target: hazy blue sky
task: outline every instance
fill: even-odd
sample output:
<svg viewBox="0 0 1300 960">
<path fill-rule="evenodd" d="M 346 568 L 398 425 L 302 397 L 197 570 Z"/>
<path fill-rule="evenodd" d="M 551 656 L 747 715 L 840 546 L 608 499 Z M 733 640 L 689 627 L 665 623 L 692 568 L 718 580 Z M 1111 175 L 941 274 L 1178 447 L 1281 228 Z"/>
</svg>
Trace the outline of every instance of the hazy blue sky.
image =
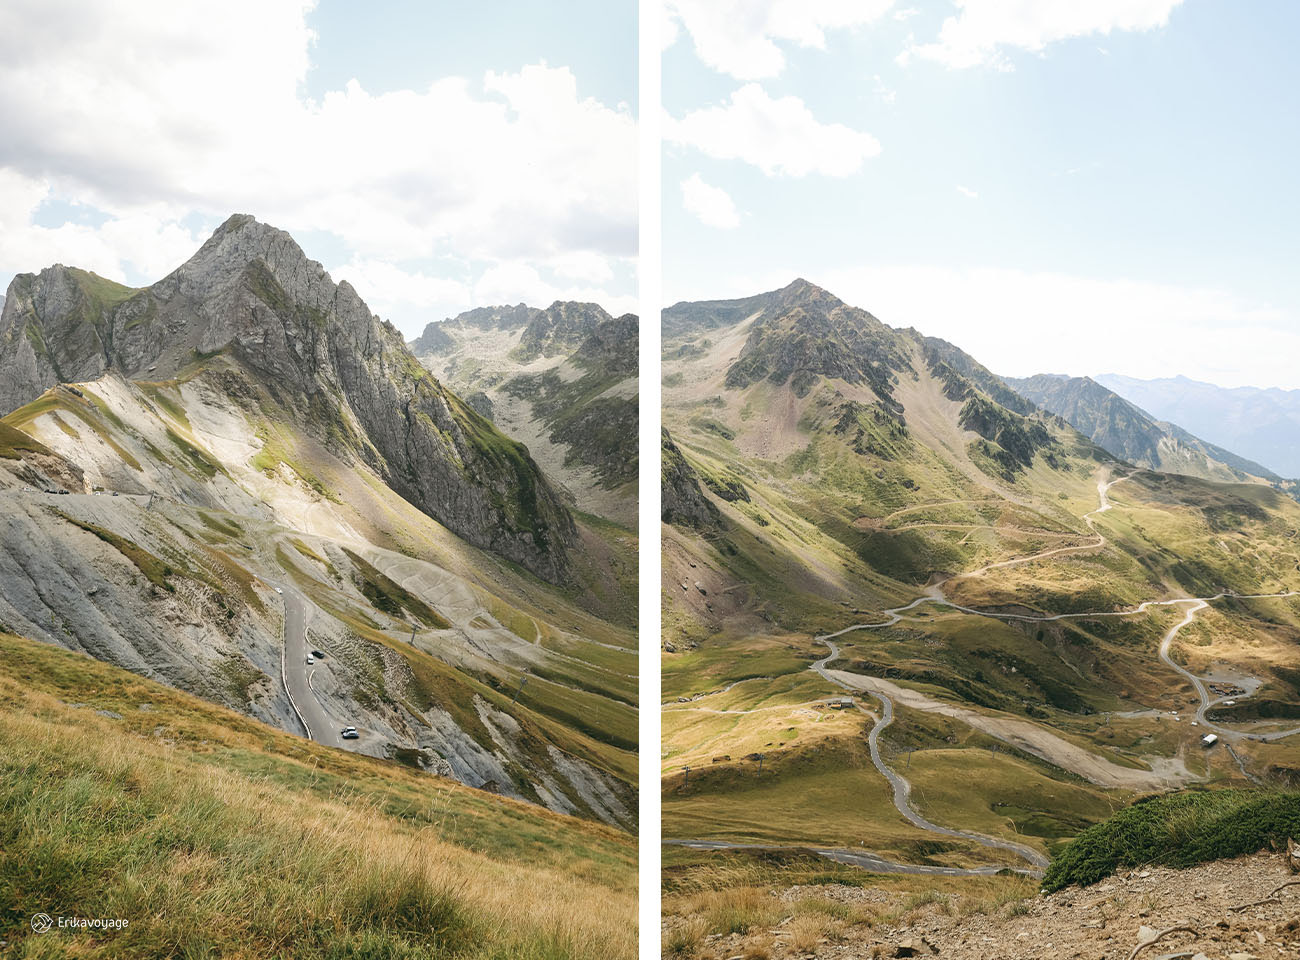
<svg viewBox="0 0 1300 960">
<path fill-rule="evenodd" d="M 232 212 L 246 212 L 290 231 L 338 279 L 349 279 L 375 310 L 413 334 L 430 320 L 482 303 L 527 301 L 544 305 L 557 297 L 598 300 L 615 312 L 635 308 L 637 11 L 634 0 L 570 0 L 559 7 L 518 0 L 487 4 L 286 0 L 144 0 L 114 7 L 85 0 L 16 0 L 0 10 L 0 283 L 58 260 L 133 284 L 151 283 L 182 262 Z"/>
<path fill-rule="evenodd" d="M 999 373 L 1118 373 L 1149 377 L 1182 374 L 1227 385 L 1300 387 L 1300 186 L 1294 173 L 1300 142 L 1295 96 L 1300 76 L 1292 42 L 1300 32 L 1300 5 L 1280 0 L 1098 0 L 1092 3 L 1005 0 L 758 3 L 766 12 L 727 23 L 696 0 L 669 0 L 671 44 L 665 48 L 664 284 L 667 301 L 748 294 L 804 276 L 897 326 L 912 325 L 960 344 Z"/>
</svg>

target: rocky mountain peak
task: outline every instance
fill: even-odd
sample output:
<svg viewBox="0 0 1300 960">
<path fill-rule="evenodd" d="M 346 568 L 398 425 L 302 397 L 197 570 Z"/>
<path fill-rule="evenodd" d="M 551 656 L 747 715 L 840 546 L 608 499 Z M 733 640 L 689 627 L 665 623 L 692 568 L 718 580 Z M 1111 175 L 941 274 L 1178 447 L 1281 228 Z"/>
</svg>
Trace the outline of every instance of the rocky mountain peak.
<svg viewBox="0 0 1300 960">
<path fill-rule="evenodd" d="M 802 278 L 797 278 L 786 286 L 769 294 L 772 307 L 778 310 L 787 310 L 797 306 L 811 307 L 821 310 L 830 310 L 844 304 L 841 300 L 826 290 Z"/>
<path fill-rule="evenodd" d="M 843 380 L 849 383 L 868 383 L 882 400 L 888 400 L 896 373 L 910 368 L 909 351 L 901 335 L 864 310 L 847 305 L 827 291 L 800 278 L 784 288 L 756 298 L 759 315 L 750 329 L 744 348 L 727 373 L 726 386 L 740 389 L 764 379 L 777 383 L 790 383 L 797 396 L 805 396 L 819 377 Z"/>
<path fill-rule="evenodd" d="M 455 345 L 455 341 L 446 331 L 446 325 L 453 321 L 436 321 L 427 323 L 420 336 L 410 342 L 409 347 L 414 354 L 421 357 L 432 354 L 440 355 L 451 351 Z"/>
<path fill-rule="evenodd" d="M 588 363 L 599 362 L 608 374 L 634 375 L 638 368 L 638 342 L 639 322 L 635 314 L 626 314 L 616 318 L 609 318 L 598 323 L 574 354 L 576 358 Z"/>
<path fill-rule="evenodd" d="M 515 358 L 525 363 L 540 356 L 550 356 L 570 353 L 592 334 L 600 323 L 613 319 L 599 304 L 569 301 L 556 301 L 531 319 L 525 328 L 515 352 Z"/>
<path fill-rule="evenodd" d="M 60 382 L 92 380 L 111 370 L 132 379 L 163 380 L 221 353 L 254 378 L 284 414 L 342 455 L 365 462 L 400 494 L 472 544 L 495 551 L 551 582 L 565 578 L 568 548 L 577 538 L 573 520 L 522 446 L 506 438 L 420 366 L 395 328 L 376 317 L 348 283 L 335 284 L 320 264 L 309 259 L 289 234 L 242 214 L 225 221 L 193 257 L 151 287 L 136 291 L 70 268 L 56 268 L 14 279 L 0 325 L 0 397 L 10 411 Z"/>
<path fill-rule="evenodd" d="M 290 301 L 324 311 L 340 294 L 359 302 L 354 289 L 345 281 L 337 285 L 319 262 L 310 259 L 289 233 L 259 221 L 249 215 L 237 214 L 227 219 L 189 260 L 151 288 L 158 296 L 169 299 L 177 295 L 203 302 L 233 286 L 251 280 L 257 293 L 269 292 L 257 289 L 259 276 L 265 287 L 270 279 Z"/>
</svg>

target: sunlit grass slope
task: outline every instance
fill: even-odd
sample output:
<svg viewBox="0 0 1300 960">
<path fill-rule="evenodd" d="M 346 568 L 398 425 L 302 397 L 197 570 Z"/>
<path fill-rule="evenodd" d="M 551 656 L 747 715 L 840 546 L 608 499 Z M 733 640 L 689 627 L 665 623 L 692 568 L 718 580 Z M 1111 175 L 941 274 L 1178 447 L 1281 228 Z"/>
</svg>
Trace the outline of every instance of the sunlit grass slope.
<svg viewBox="0 0 1300 960">
<path fill-rule="evenodd" d="M 479 792 L 387 762 L 318 746 L 187 695 L 74 653 L 0 633 L 0 936 L 19 957 L 589 958 L 631 957 L 635 949 L 635 841 L 618 831 Z M 29 918 L 38 911 L 54 916 L 121 917 L 131 921 L 125 931 L 30 933 Z"/>
</svg>

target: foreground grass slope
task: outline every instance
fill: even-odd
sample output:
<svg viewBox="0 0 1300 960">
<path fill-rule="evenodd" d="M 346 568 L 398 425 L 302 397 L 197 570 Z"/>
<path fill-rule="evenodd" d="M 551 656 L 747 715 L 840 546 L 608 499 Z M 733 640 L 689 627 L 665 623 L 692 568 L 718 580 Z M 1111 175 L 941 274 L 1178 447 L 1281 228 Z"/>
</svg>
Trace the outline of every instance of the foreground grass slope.
<svg viewBox="0 0 1300 960">
<path fill-rule="evenodd" d="M 317 746 L 182 693 L 68 651 L 0 633 L 0 935 L 20 957 L 151 957 L 488 958 L 632 957 L 635 949 L 635 841 L 615 830 L 486 794 L 374 759 Z M 38 911 L 54 916 L 121 917 L 131 921 L 123 932 L 31 934 L 29 920 Z"/>
</svg>

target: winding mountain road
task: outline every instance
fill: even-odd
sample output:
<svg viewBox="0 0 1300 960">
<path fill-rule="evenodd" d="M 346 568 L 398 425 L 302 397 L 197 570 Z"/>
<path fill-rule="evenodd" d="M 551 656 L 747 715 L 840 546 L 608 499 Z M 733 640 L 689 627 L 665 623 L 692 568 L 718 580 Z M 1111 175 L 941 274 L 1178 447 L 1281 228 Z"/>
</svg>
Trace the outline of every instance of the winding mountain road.
<svg viewBox="0 0 1300 960">
<path fill-rule="evenodd" d="M 282 682 L 308 738 L 328 746 L 343 747 L 344 743 L 334 721 L 327 714 L 316 696 L 312 683 L 311 668 L 305 663 L 310 650 L 306 634 L 308 607 L 306 600 L 292 585 L 265 581 L 278 590 L 285 607 L 284 632 L 284 644 L 282 656 Z"/>
<path fill-rule="evenodd" d="M 828 647 L 828 654 L 809 667 L 826 681 L 843 689 L 869 692 L 880 701 L 884 710 L 868 734 L 872 763 L 892 786 L 894 806 L 903 817 L 920 829 L 943 836 L 969 840 L 985 846 L 1014 853 L 1032 866 L 1022 872 L 1038 875 L 1050 862 L 1044 855 L 1027 845 L 938 825 L 921 816 L 910 804 L 910 783 L 882 761 L 878 737 L 894 720 L 894 701 L 881 680 L 827 667 L 841 655 L 835 640 L 851 632 L 886 628 L 906 619 L 905 614 L 924 604 L 934 604 L 972 615 L 1007 621 L 1036 622 L 1136 616 L 1158 606 L 1187 606 L 1184 617 L 1164 634 L 1159 650 L 1160 660 L 1190 682 L 1201 700 L 1196 715 L 1198 723 L 1219 733 L 1227 741 L 1238 739 L 1273 741 L 1300 734 L 1300 727 L 1262 734 L 1236 731 L 1205 719 L 1208 709 L 1227 698 L 1212 699 L 1203 680 L 1174 661 L 1169 651 L 1178 632 L 1194 621 L 1196 614 L 1216 600 L 1285 598 L 1300 595 L 1300 591 L 1247 595 L 1224 592 L 1211 597 L 1146 601 L 1129 610 L 1041 615 L 991 612 L 963 606 L 948 599 L 942 587 L 953 580 L 982 576 L 988 571 L 1073 553 L 1098 550 L 1108 543 L 1096 526 L 1094 517 L 1113 509 L 1108 494 L 1113 486 L 1129 478 L 1132 474 L 1108 480 L 1103 476 L 1097 484 L 1099 507 L 1081 517 L 1096 536 L 1096 543 L 1054 548 L 1033 555 L 989 564 L 975 570 L 938 581 L 909 603 L 882 611 L 883 620 L 853 625 L 813 638 Z M 1143 773 L 1116 765 L 1027 722 L 991 718 L 919 696 L 908 705 L 958 717 L 992 735 L 1099 784 L 1111 786 L 1136 786 Z M 841 862 L 853 863 L 881 872 L 981 875 L 996 872 L 999 867 L 945 868 L 896 863 L 864 851 L 825 847 L 814 852 Z M 731 844 L 719 841 L 673 841 L 699 849 L 766 849 L 760 845 Z M 911 692 L 897 687 L 897 694 Z"/>
<path fill-rule="evenodd" d="M 1200 702 L 1196 712 L 1196 719 L 1199 724 L 1213 730 L 1226 739 L 1242 739 L 1269 742 L 1300 734 L 1300 726 L 1264 734 L 1251 733 L 1227 728 L 1206 718 L 1206 714 L 1210 708 L 1228 699 L 1244 700 L 1251 694 L 1241 694 L 1212 698 L 1203 679 L 1192 673 L 1175 661 L 1170 654 L 1171 645 L 1177 633 L 1193 621 L 1197 612 L 1208 607 L 1210 601 L 1227 598 L 1246 599 L 1271 598 L 1294 596 L 1296 591 L 1280 594 L 1248 596 L 1226 593 L 1222 593 L 1210 598 L 1199 598 L 1182 601 L 1170 601 L 1169 603 L 1189 603 L 1184 619 L 1169 629 L 1162 639 L 1158 654 L 1163 662 L 1188 680 L 1197 692 Z"/>
<path fill-rule="evenodd" d="M 893 786 L 895 808 L 911 823 L 929 832 L 964 838 L 1017 853 L 1037 867 L 1046 867 L 1047 859 L 1030 847 L 936 825 L 917 814 L 909 803 L 910 785 L 881 760 L 877 737 L 893 720 L 893 700 L 877 686 L 853 683 L 854 673 L 829 670 L 827 665 L 839 657 L 839 649 L 834 640 L 852 631 L 879 629 L 899 623 L 907 612 L 927 603 L 943 606 L 968 614 L 1000 620 L 1031 622 L 1135 616 L 1157 606 L 1188 605 L 1184 618 L 1165 633 L 1158 652 L 1163 662 L 1191 682 L 1200 700 L 1196 720 L 1228 740 L 1240 738 L 1271 742 L 1300 733 L 1300 727 L 1263 734 L 1244 733 L 1209 721 L 1205 716 L 1208 709 L 1225 698 L 1211 699 L 1203 680 L 1175 662 L 1169 652 L 1177 633 L 1195 620 L 1195 614 L 1216 600 L 1281 598 L 1300 595 L 1297 591 L 1266 594 L 1245 595 L 1223 592 L 1212 597 L 1146 601 L 1129 610 L 1041 615 L 990 612 L 963 606 L 947 599 L 942 586 L 953 580 L 985 575 L 987 571 L 1045 559 L 1063 554 L 1098 549 L 1105 546 L 1107 538 L 1096 529 L 1094 517 L 1113 508 L 1107 493 L 1116 484 L 1128 479 L 1130 475 L 1107 481 L 1104 477 L 1097 483 L 1099 506 L 1081 518 L 1096 535 L 1097 543 L 1053 549 L 1026 557 L 994 563 L 938 582 L 927 588 L 924 594 L 905 605 L 882 611 L 885 619 L 871 623 L 857 624 L 814 638 L 828 647 L 828 655 L 809 667 L 834 686 L 854 690 L 868 689 L 883 705 L 884 714 L 869 733 L 872 762 Z M 1095 782 L 1101 782 L 1095 762 L 1079 757 L 1080 748 L 1054 737 L 1035 737 L 1032 745 L 981 725 L 981 729 Z M 1054 739 L 1067 750 L 1046 750 Z"/>
<path fill-rule="evenodd" d="M 869 732 L 868 743 L 873 764 L 892 786 L 894 805 L 901 815 L 915 826 L 928 832 L 972 841 L 987 847 L 1009 851 L 1018 855 L 1037 868 L 1045 869 L 1049 862 L 1045 856 L 1029 846 L 1015 842 L 1002 840 L 981 834 L 939 826 L 921 816 L 910 804 L 910 783 L 884 763 L 879 749 L 879 736 L 894 720 L 893 702 L 886 695 L 875 693 L 883 707 L 882 714 Z M 826 665 L 839 656 L 839 649 L 833 641 L 825 641 L 830 651 L 827 656 L 813 665 L 813 669 L 832 683 L 838 682 L 827 672 Z"/>
</svg>

